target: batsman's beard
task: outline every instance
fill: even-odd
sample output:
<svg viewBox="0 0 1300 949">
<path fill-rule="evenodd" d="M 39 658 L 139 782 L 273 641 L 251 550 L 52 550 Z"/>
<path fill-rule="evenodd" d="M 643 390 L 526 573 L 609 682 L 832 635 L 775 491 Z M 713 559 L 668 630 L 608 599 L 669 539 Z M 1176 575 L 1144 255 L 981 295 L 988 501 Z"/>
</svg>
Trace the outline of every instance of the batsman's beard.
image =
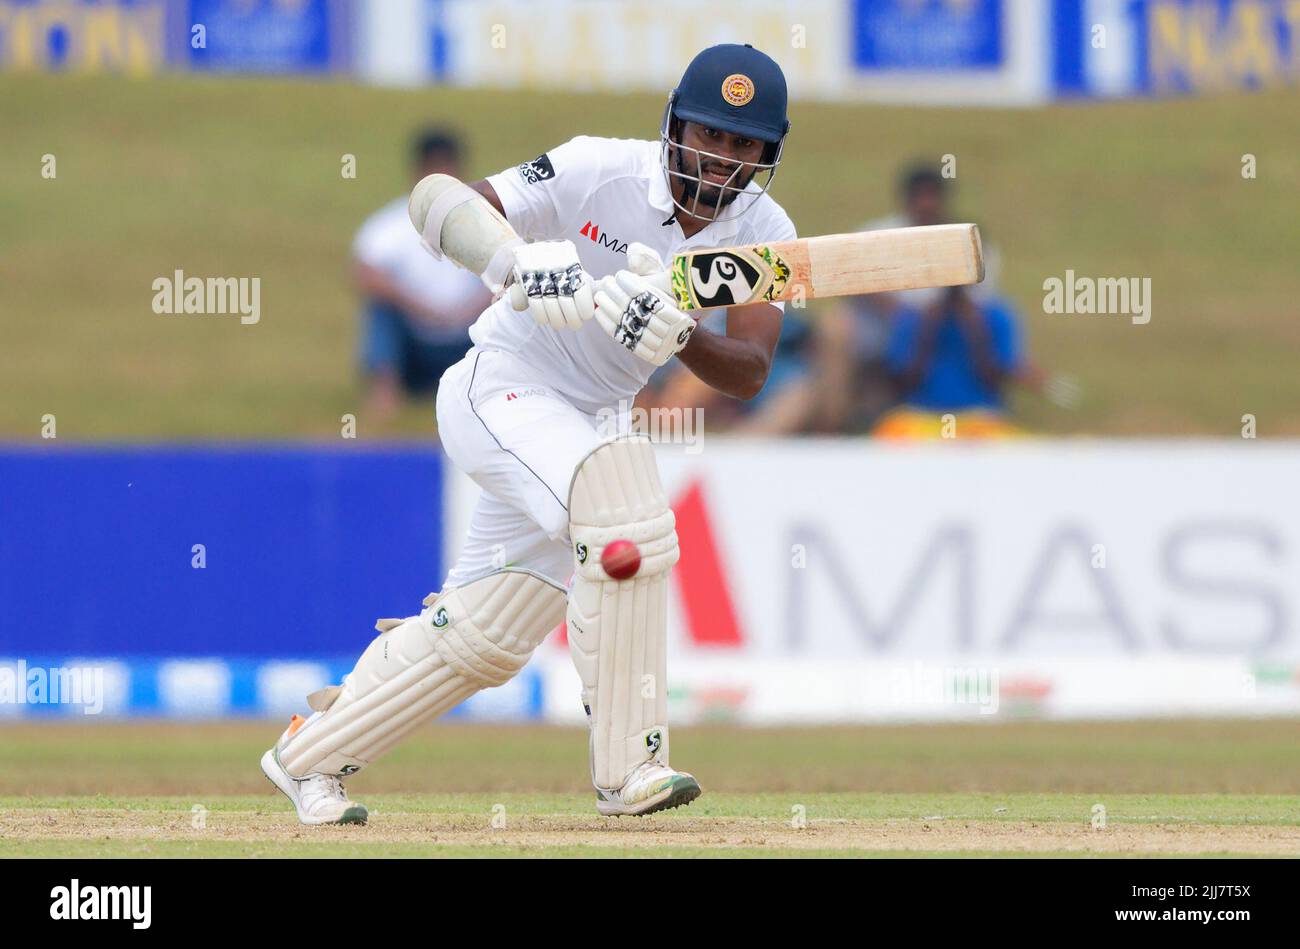
<svg viewBox="0 0 1300 949">
<path fill-rule="evenodd" d="M 705 170 L 699 151 L 695 155 L 695 172 L 693 176 L 686 171 L 683 155 L 684 148 L 674 142 L 674 152 L 676 169 L 680 175 L 678 179 L 682 184 L 682 204 L 692 209 L 689 213 L 695 216 L 694 212 L 701 204 L 713 212 L 711 219 L 715 219 L 718 213 L 733 202 L 753 178 L 756 168 L 742 181 L 740 175 L 746 164 L 738 162 L 725 180 L 711 184 L 704 181 Z"/>
</svg>

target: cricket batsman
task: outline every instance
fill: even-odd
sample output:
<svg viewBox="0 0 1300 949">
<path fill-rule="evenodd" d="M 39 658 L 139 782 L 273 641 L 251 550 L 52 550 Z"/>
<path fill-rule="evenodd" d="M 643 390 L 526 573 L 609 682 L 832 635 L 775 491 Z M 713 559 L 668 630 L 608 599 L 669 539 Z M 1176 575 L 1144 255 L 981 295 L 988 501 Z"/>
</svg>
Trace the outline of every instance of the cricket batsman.
<svg viewBox="0 0 1300 949">
<path fill-rule="evenodd" d="M 409 213 L 429 252 L 476 272 L 497 297 L 471 328 L 472 348 L 442 378 L 437 399 L 439 434 L 449 458 L 482 488 L 460 557 L 419 616 L 378 622 L 379 633 L 341 683 L 308 696 L 311 717 L 297 717 L 261 761 L 265 774 L 293 802 L 302 823 L 364 823 L 367 808 L 348 799 L 341 780 L 371 763 L 417 728 L 478 692 L 511 680 L 553 628 L 565 623 L 590 727 L 589 755 L 599 814 L 636 816 L 686 804 L 702 793 L 696 778 L 670 766 L 666 671 L 667 580 L 679 553 L 675 526 L 648 439 L 635 435 L 601 436 L 602 416 L 630 404 L 655 369 L 675 356 L 707 385 L 739 399 L 756 396 L 767 379 L 782 320 L 782 303 L 756 303 L 728 308 L 725 335 L 701 330 L 654 277 L 679 250 L 793 240 L 794 224 L 768 194 L 789 128 L 786 81 L 777 62 L 748 45 L 719 45 L 697 55 L 670 96 L 657 142 L 580 136 L 514 168 L 469 185 L 446 175 L 429 175 L 412 191 Z M 630 540 L 641 553 L 635 575 L 617 580 L 601 564 L 605 546 Z M 704 283 L 722 288 L 737 277 L 720 264 Z"/>
</svg>

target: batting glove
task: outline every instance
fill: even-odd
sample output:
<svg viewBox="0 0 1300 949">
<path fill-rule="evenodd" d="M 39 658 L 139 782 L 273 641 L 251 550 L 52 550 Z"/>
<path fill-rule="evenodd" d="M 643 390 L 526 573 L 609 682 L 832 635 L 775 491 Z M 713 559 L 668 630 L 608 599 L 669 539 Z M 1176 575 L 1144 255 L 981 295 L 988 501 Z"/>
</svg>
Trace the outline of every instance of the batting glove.
<svg viewBox="0 0 1300 949">
<path fill-rule="evenodd" d="M 523 244 L 514 250 L 514 281 L 510 287 L 511 304 L 517 312 L 527 310 L 538 324 L 557 329 L 578 329 L 595 314 L 591 277 L 583 269 L 573 243 L 567 240 Z"/>
<path fill-rule="evenodd" d="M 655 366 L 661 366 L 686 345 L 696 326 L 696 320 L 679 310 L 672 296 L 643 274 L 624 270 L 597 282 L 595 296 L 597 321 L 616 342 Z M 638 265 L 638 269 L 654 273 L 656 268 Z M 634 259 L 630 248 L 629 259 Z"/>
</svg>

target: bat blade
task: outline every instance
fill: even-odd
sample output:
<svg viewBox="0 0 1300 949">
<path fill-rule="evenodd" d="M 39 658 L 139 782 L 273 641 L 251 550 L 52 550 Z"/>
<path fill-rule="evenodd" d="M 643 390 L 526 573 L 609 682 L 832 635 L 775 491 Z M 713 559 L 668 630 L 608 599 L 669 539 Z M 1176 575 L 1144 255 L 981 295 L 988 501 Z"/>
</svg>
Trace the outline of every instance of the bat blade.
<svg viewBox="0 0 1300 949">
<path fill-rule="evenodd" d="M 972 284 L 984 279 L 982 248 L 978 228 L 975 224 L 953 224 L 830 235 L 767 244 L 686 251 L 674 257 L 667 277 L 673 294 L 683 311 L 739 305 Z"/>
</svg>

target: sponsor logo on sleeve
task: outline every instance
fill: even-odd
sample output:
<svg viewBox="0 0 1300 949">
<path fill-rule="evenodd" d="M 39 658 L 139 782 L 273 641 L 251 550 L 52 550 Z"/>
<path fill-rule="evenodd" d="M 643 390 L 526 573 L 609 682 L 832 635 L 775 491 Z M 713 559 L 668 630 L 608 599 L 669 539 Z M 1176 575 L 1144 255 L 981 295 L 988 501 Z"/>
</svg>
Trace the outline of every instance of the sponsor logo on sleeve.
<svg viewBox="0 0 1300 949">
<path fill-rule="evenodd" d="M 519 165 L 518 170 L 525 183 L 530 185 L 555 178 L 555 171 L 548 154 L 543 154 L 537 158 Z"/>
</svg>

